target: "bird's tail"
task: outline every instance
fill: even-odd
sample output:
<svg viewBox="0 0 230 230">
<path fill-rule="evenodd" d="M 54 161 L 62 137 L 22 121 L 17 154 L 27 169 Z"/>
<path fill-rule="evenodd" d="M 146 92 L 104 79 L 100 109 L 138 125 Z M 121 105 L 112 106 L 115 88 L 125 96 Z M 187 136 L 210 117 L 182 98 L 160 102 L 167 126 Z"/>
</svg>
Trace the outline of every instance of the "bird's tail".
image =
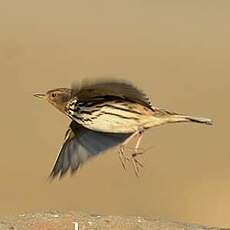
<svg viewBox="0 0 230 230">
<path fill-rule="evenodd" d="M 171 115 L 168 117 L 168 121 L 169 123 L 180 122 L 192 122 L 204 124 L 209 125 L 213 125 L 213 121 L 211 119 L 207 118 L 191 116 L 175 114 L 176 115 Z"/>
</svg>

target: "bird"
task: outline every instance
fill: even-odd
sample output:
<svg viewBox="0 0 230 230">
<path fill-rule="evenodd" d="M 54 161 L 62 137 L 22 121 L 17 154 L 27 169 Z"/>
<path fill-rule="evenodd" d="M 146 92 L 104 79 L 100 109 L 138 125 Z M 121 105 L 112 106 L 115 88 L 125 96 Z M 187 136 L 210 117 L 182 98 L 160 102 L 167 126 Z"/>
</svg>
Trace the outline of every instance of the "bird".
<svg viewBox="0 0 230 230">
<path fill-rule="evenodd" d="M 123 168 L 126 169 L 126 164 L 129 160 L 132 164 L 136 175 L 138 176 L 140 169 L 144 165 L 136 158 L 145 152 L 139 148 L 145 131 L 153 127 L 169 123 L 191 122 L 208 125 L 212 125 L 213 121 L 208 118 L 185 115 L 180 113 L 172 112 L 153 105 L 149 97 L 142 91 L 129 82 L 122 80 L 98 79 L 94 81 L 87 80 L 80 83 L 75 83 L 69 88 L 58 88 L 52 89 L 44 93 L 40 93 L 33 95 L 39 98 L 44 99 L 65 115 L 70 118 L 70 124 L 65 136 L 64 142 L 50 175 L 52 179 L 59 176 L 61 178 L 69 171 L 73 174 L 89 159 L 104 152 L 110 148 L 119 145 L 119 157 Z M 130 157 L 126 153 L 127 144 L 136 137 L 136 142 Z"/>
</svg>

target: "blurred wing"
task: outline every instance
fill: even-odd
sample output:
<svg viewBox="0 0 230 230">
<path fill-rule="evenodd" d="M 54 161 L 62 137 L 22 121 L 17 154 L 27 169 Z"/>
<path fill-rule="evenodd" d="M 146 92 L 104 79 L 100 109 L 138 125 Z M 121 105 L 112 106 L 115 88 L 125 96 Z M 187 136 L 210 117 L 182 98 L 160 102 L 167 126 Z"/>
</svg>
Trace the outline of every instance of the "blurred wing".
<svg viewBox="0 0 230 230">
<path fill-rule="evenodd" d="M 59 175 L 62 177 L 69 169 L 73 173 L 78 170 L 81 165 L 90 158 L 94 156 L 98 155 L 106 150 L 123 142 L 130 134 L 115 134 L 96 132 L 85 128 L 77 123 L 72 121 L 66 135 L 65 141 L 62 147 L 53 169 L 50 175 L 51 178 L 54 178 Z"/>
<path fill-rule="evenodd" d="M 152 109 L 152 105 L 150 99 L 140 90 L 135 87 L 131 84 L 124 81 L 108 80 L 100 80 L 95 82 L 86 81 L 81 84 L 73 84 L 74 96 L 77 96 L 80 101 L 90 100 L 90 99 L 94 97 L 107 96 L 114 96 L 133 101 L 137 102 L 146 106 Z"/>
</svg>

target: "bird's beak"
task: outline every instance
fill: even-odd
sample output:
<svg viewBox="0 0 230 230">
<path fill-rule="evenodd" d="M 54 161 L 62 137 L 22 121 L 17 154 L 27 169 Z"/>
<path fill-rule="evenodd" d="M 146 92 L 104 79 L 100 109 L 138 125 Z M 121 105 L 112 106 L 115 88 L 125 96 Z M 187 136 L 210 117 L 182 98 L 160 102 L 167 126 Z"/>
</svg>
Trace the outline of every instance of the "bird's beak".
<svg viewBox="0 0 230 230">
<path fill-rule="evenodd" d="M 46 99 L 47 97 L 47 95 L 45 94 L 35 94 L 34 96 L 39 98 L 42 99 Z"/>
</svg>

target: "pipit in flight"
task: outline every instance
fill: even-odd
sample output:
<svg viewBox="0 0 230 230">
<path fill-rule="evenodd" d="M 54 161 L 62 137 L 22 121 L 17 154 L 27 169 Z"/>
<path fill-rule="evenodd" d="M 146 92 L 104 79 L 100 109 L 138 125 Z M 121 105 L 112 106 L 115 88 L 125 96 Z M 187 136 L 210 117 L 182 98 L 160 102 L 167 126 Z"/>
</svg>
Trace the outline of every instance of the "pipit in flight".
<svg viewBox="0 0 230 230">
<path fill-rule="evenodd" d="M 149 98 L 141 91 L 129 83 L 121 81 L 109 81 L 88 82 L 81 85 L 75 85 L 71 88 L 59 88 L 51 90 L 44 94 L 35 94 L 35 96 L 46 100 L 60 111 L 69 117 L 71 121 L 69 128 L 66 133 L 65 140 L 50 176 L 53 178 L 59 175 L 61 178 L 69 169 L 73 173 L 78 170 L 79 166 L 89 158 L 99 154 L 113 146 L 120 145 L 119 152 L 119 156 L 124 169 L 127 161 L 132 162 L 136 176 L 139 172 L 139 168 L 144 166 L 137 160 L 137 156 L 143 153 L 139 147 L 144 131 L 150 128 L 168 123 L 188 122 L 192 122 L 211 125 L 212 121 L 207 118 L 189 116 L 161 109 L 152 105 Z M 136 143 L 134 148 L 130 157 L 125 154 L 125 146 L 136 136 Z"/>
</svg>

